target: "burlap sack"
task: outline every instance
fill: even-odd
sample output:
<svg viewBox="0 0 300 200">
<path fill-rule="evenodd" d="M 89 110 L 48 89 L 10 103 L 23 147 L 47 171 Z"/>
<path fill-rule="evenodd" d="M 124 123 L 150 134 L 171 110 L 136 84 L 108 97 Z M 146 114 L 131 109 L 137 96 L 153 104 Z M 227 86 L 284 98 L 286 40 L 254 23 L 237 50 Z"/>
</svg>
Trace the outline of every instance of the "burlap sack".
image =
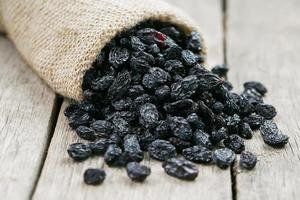
<svg viewBox="0 0 300 200">
<path fill-rule="evenodd" d="M 146 19 L 157 19 L 163 21 L 168 21 L 182 27 L 187 32 L 197 29 L 194 22 L 176 8 L 162 1 L 156 0 L 0 0 L 0 28 L 4 29 L 8 36 L 14 43 L 16 47 L 27 62 L 39 75 L 45 81 L 58 93 L 64 96 L 79 100 L 82 96 L 81 84 L 84 73 L 92 64 L 102 47 L 116 35 L 116 33 L 129 28 Z"/>
</svg>

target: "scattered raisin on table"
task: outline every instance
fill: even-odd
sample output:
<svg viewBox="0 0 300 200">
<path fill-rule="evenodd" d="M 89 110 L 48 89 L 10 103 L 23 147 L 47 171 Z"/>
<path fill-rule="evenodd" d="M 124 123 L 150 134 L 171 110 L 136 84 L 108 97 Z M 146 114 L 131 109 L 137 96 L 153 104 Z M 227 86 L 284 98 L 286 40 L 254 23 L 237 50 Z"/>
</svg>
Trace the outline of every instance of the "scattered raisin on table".
<svg viewBox="0 0 300 200">
<path fill-rule="evenodd" d="M 254 168 L 257 162 L 257 156 L 252 153 L 248 151 L 243 151 L 240 156 L 240 165 L 242 168 L 250 170 Z"/>
<path fill-rule="evenodd" d="M 102 183 L 105 179 L 106 175 L 105 171 L 102 169 L 98 169 L 91 168 L 87 169 L 84 173 L 84 182 L 89 185 L 98 185 Z"/>
</svg>

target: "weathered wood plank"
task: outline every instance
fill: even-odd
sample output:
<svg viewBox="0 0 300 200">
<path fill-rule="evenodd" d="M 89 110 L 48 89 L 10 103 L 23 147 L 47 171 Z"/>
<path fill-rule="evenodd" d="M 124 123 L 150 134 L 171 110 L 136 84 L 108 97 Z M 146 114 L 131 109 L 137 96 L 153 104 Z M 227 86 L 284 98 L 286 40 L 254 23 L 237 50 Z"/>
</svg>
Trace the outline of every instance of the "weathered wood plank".
<svg viewBox="0 0 300 200">
<path fill-rule="evenodd" d="M 79 140 L 68 126 L 65 118 L 61 112 L 55 132 L 49 150 L 46 162 L 39 181 L 34 198 L 35 199 L 94 199 L 98 198 L 105 199 L 128 199 L 132 200 L 137 199 L 201 199 L 231 199 L 231 182 L 229 170 L 221 170 L 212 166 L 199 166 L 200 173 L 198 179 L 194 182 L 183 182 L 168 176 L 164 173 L 160 163 L 149 159 L 145 159 L 144 163 L 151 166 L 152 171 L 151 175 L 144 184 L 135 183 L 129 180 L 124 169 L 110 168 L 104 165 L 107 174 L 107 178 L 101 186 L 97 187 L 86 186 L 83 182 L 82 175 L 87 167 L 101 167 L 103 162 L 100 158 L 96 158 L 80 163 L 73 163 L 68 156 L 66 151 L 68 144 Z M 173 1 L 169 0 L 191 14 L 198 22 L 207 40 L 209 50 L 209 64 L 223 63 L 222 44 L 221 8 L 219 0 L 203 1 Z M 65 101 L 62 110 L 67 105 Z M 218 188 L 218 192 L 215 192 L 215 188 Z"/>
<path fill-rule="evenodd" d="M 22 60 L 10 41 L 6 38 L 0 35 L 0 50 L 1 54 L 0 59 L 0 145 L 0 193 L 1 199 L 25 199 L 29 198 L 39 172 L 40 167 L 48 139 L 49 135 L 49 130 L 51 122 L 51 115 L 55 101 L 55 95 Z"/>
<path fill-rule="evenodd" d="M 91 194 L 95 197 L 92 199 L 97 199 L 97 197 L 101 197 L 99 192 L 98 187 L 90 187 L 83 183 L 83 174 L 85 170 L 90 167 L 94 167 L 101 168 L 103 164 L 102 157 L 96 157 L 83 162 L 73 162 L 68 155 L 67 152 L 68 145 L 77 142 L 85 142 L 77 137 L 76 133 L 69 127 L 67 120 L 64 115 L 63 112 L 67 105 L 69 101 L 65 100 L 62 106 L 58 119 L 56 128 L 50 144 L 47 156 L 36 190 L 34 194 L 33 199 L 76 199 L 80 200 L 84 199 Z M 104 184 L 113 185 L 110 181 L 110 177 L 108 177 Z"/>
<path fill-rule="evenodd" d="M 300 191 L 298 187 L 300 184 L 300 178 L 297 174 L 300 170 L 300 153 L 299 149 L 300 137 L 299 139 L 300 131 L 299 125 L 300 117 L 300 110 L 298 104 L 300 100 L 300 84 L 299 80 L 300 74 L 300 70 L 299 66 L 300 60 L 298 53 L 300 50 L 300 43 L 299 39 L 300 31 L 300 2 L 297 0 L 289 0 L 285 1 L 275 0 L 264 1 L 256 0 L 247 0 L 243 1 L 235 0 L 229 0 L 228 11 L 228 38 L 227 42 L 228 60 L 231 70 L 229 74 L 229 78 L 240 91 L 242 90 L 242 83 L 249 80 L 255 80 L 263 82 L 268 88 L 269 92 L 265 101 L 272 104 L 277 108 L 278 114 L 276 121 L 283 132 L 290 136 L 290 142 L 284 149 L 278 150 L 273 149 L 263 143 L 260 133 L 256 131 L 254 139 L 247 141 L 247 149 L 257 153 L 259 157 L 259 161 L 254 171 L 241 171 L 238 167 L 236 176 L 237 200 L 247 200 L 262 199 L 266 200 L 283 199 L 299 199 Z"/>
</svg>

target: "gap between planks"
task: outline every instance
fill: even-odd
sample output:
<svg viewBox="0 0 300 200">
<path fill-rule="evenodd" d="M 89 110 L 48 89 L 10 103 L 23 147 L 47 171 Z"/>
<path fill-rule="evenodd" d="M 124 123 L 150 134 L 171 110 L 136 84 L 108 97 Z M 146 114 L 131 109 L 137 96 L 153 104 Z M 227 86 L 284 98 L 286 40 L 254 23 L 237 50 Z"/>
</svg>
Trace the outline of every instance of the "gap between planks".
<svg viewBox="0 0 300 200">
<path fill-rule="evenodd" d="M 38 171 L 38 174 L 34 182 L 34 184 L 31 192 L 30 193 L 30 198 L 31 200 L 36 189 L 37 184 L 41 174 L 47 155 L 50 144 L 51 141 L 54 133 L 58 118 L 58 116 L 60 112 L 63 100 L 64 99 L 60 96 L 56 94 L 53 107 L 50 118 L 50 122 L 49 126 L 47 142 L 45 146 L 45 147 Z"/>
<path fill-rule="evenodd" d="M 280 129 L 290 137 L 289 143 L 282 149 L 278 150 L 270 147 L 264 144 L 259 131 L 255 131 L 253 139 L 245 141 L 246 145 L 246 149 L 258 154 L 258 162 L 256 167 L 253 171 L 242 170 L 238 169 L 236 164 L 232 171 L 236 179 L 236 198 L 239 200 L 257 200 L 262 199 L 266 200 L 295 199 L 299 199 L 300 193 L 298 187 L 300 184 L 300 179 L 298 175 L 300 168 L 299 160 L 300 152 L 298 145 L 300 141 L 299 135 L 300 133 L 299 125 L 300 117 L 299 103 L 300 97 L 300 84 L 299 80 L 300 74 L 299 65 L 300 61 L 298 53 L 300 49 L 299 37 L 300 33 L 300 18 L 299 14 L 300 2 L 297 0 L 268 0 L 264 1 L 258 0 L 247 0 L 243 1 L 235 0 L 226 0 L 229 2 L 228 9 L 228 30 L 227 43 L 228 63 L 232 66 L 229 76 L 236 88 L 241 91 L 243 82 L 251 80 L 261 81 L 266 85 L 269 90 L 264 102 L 272 104 L 276 107 L 278 114 L 275 119 Z"/>
</svg>

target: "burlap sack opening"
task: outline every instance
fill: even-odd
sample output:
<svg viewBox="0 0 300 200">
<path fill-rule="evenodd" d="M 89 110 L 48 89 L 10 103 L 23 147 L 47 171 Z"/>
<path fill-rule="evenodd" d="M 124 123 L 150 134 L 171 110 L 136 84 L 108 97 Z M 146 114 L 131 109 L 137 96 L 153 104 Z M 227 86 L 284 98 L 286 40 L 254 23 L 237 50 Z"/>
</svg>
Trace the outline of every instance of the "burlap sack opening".
<svg viewBox="0 0 300 200">
<path fill-rule="evenodd" d="M 91 66 L 97 55 L 100 51 L 117 33 L 130 28 L 142 21 L 149 19 L 157 20 L 174 23 L 188 33 L 194 30 L 198 31 L 197 27 L 193 21 L 178 9 L 162 1 L 156 0 L 47 0 L 0 0 L 0 29 L 5 30 L 8 36 L 14 43 L 20 53 L 26 61 L 50 87 L 63 96 L 78 100 L 82 98 L 81 84 L 84 73 Z"/>
</svg>

